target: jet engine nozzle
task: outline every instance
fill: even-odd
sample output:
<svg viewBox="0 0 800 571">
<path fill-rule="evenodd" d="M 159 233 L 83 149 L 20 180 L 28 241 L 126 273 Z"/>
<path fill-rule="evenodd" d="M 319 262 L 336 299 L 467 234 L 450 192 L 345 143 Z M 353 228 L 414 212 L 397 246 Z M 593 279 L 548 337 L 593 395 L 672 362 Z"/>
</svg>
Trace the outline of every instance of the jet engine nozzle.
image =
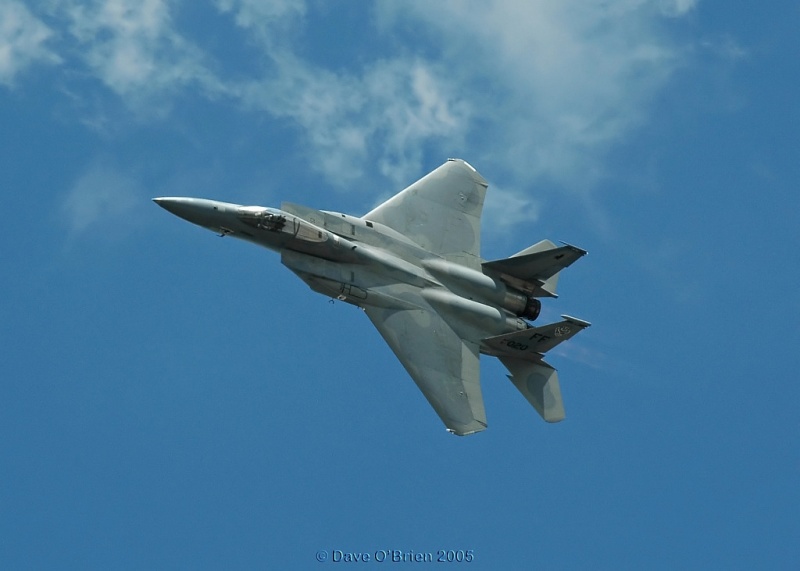
<svg viewBox="0 0 800 571">
<path fill-rule="evenodd" d="M 530 320 L 531 321 L 535 321 L 538 317 L 541 311 L 541 304 L 540 300 L 532 296 L 528 296 L 526 304 L 524 309 L 520 316 Z"/>
</svg>

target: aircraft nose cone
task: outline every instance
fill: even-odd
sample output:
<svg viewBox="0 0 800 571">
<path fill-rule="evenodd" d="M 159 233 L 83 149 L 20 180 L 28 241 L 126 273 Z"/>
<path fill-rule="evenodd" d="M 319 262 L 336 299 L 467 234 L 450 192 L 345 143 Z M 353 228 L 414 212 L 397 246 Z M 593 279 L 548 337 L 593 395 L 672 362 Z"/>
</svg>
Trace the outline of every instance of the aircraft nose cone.
<svg viewBox="0 0 800 571">
<path fill-rule="evenodd" d="M 205 226 L 213 225 L 215 218 L 219 215 L 220 209 L 216 204 L 211 201 L 200 199 L 185 197 L 161 197 L 152 199 L 154 202 L 169 212 L 183 219 L 198 225 Z"/>
<path fill-rule="evenodd" d="M 152 199 L 155 203 L 171 213 L 184 218 L 190 209 L 190 205 L 187 199 L 179 198 L 158 197 Z"/>
<path fill-rule="evenodd" d="M 240 205 L 200 198 L 184 197 L 161 197 L 153 198 L 154 202 L 169 212 L 187 221 L 214 231 L 226 231 L 230 233 L 237 223 L 236 212 Z"/>
</svg>

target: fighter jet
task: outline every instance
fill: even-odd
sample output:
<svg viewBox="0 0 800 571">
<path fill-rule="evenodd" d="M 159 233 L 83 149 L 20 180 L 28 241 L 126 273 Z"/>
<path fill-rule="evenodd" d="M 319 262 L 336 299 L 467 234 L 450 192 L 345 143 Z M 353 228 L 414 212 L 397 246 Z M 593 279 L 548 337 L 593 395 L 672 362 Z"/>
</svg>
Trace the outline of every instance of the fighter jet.
<svg viewBox="0 0 800 571">
<path fill-rule="evenodd" d="M 199 198 L 165 197 L 152 199 L 160 206 L 179 217 L 224 236 L 231 236 L 280 252 L 281 262 L 316 292 L 362 308 L 451 433 L 464 436 L 485 430 L 487 422 L 480 382 L 479 354 L 497 356 L 510 372 L 509 379 L 546 422 L 560 422 L 565 416 L 557 371 L 544 360 L 545 353 L 591 325 L 580 319 L 563 314 L 561 322 L 538 326 L 530 325 L 539 316 L 542 298 L 555 298 L 559 272 L 586 254 L 584 250 L 564 243 L 561 247 L 545 239 L 505 259 L 486 261 L 480 256 L 480 221 L 488 183 L 469 163 L 453 158 L 361 217 L 315 209 L 284 202 L 279 209 L 260 206 L 247 206 Z"/>
</svg>

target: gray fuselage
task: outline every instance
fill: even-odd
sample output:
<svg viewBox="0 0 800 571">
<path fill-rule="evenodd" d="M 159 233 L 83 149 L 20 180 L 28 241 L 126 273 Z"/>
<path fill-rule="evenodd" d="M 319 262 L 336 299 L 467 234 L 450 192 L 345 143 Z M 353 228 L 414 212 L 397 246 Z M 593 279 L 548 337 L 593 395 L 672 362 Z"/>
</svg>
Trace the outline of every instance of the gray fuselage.
<svg viewBox="0 0 800 571">
<path fill-rule="evenodd" d="M 455 332 L 464 338 L 479 343 L 483 338 L 528 328 L 523 316 L 530 317 L 531 300 L 526 294 L 513 290 L 500 280 L 427 251 L 395 231 L 379 223 L 343 214 L 320 211 L 292 204 L 284 204 L 282 209 L 234 204 L 204 199 L 186 198 L 160 198 L 155 201 L 172 213 L 224 236 L 231 236 L 280 252 L 283 262 L 315 291 L 360 307 L 373 306 L 402 310 L 420 308 L 420 298 L 442 315 Z"/>
</svg>

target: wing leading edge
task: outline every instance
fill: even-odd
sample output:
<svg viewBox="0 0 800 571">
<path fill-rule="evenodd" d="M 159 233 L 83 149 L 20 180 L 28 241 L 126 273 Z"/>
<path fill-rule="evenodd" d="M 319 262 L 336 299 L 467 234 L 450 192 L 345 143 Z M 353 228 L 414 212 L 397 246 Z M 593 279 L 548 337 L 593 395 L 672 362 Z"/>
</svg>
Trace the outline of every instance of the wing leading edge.
<svg viewBox="0 0 800 571">
<path fill-rule="evenodd" d="M 391 309 L 367 306 L 365 312 L 449 430 L 455 434 L 463 436 L 484 430 L 487 426 L 486 416 L 480 384 L 479 345 L 460 338 L 435 311 L 424 309 Z"/>
</svg>

